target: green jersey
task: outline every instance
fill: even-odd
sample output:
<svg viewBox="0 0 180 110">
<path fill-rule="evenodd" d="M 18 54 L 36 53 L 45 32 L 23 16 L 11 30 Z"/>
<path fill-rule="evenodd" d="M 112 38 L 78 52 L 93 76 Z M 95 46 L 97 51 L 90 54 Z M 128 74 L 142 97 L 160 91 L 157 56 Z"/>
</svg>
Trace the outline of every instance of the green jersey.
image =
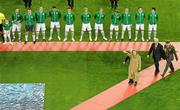
<svg viewBox="0 0 180 110">
<path fill-rule="evenodd" d="M 85 14 L 87 13 L 82 13 L 81 16 L 82 21 L 85 25 L 86 24 L 90 23 L 91 18 L 91 14 L 89 13 Z"/>
<path fill-rule="evenodd" d="M 65 21 L 67 25 L 71 25 L 74 24 L 75 19 L 75 15 L 72 13 L 65 13 L 64 18 Z"/>
<path fill-rule="evenodd" d="M 105 18 L 105 14 L 104 13 L 96 12 L 94 17 L 95 19 L 95 23 L 98 24 L 102 24 Z"/>
<path fill-rule="evenodd" d="M 136 24 L 144 24 L 145 17 L 145 13 L 143 12 L 138 12 L 135 14 Z"/>
<path fill-rule="evenodd" d="M 35 15 L 33 14 L 25 14 L 24 17 L 25 25 L 34 25 L 35 21 Z"/>
<path fill-rule="evenodd" d="M 11 19 L 12 17 L 12 22 L 15 24 L 17 24 L 21 22 L 22 22 L 23 18 L 23 15 L 19 13 L 13 13 Z"/>
<path fill-rule="evenodd" d="M 122 24 L 127 25 L 131 25 L 132 24 L 132 20 L 131 15 L 130 13 L 122 13 L 121 18 L 122 16 Z"/>
<path fill-rule="evenodd" d="M 120 19 L 121 21 L 121 17 L 119 13 L 117 16 L 114 12 L 111 17 L 111 24 L 115 25 L 119 25 Z"/>
<path fill-rule="evenodd" d="M 45 12 L 41 12 L 39 11 L 35 13 L 36 21 L 38 23 L 45 23 L 46 17 L 47 16 Z"/>
<path fill-rule="evenodd" d="M 153 14 L 152 11 L 150 14 L 149 12 L 148 18 L 149 24 L 157 24 L 158 20 L 158 14 L 156 13 Z"/>
<path fill-rule="evenodd" d="M 51 22 L 59 22 L 61 17 L 61 13 L 57 10 L 53 11 L 55 10 L 53 10 L 49 12 L 49 16 L 51 17 Z"/>
<path fill-rule="evenodd" d="M 10 30 L 12 25 L 10 24 L 12 23 L 4 23 L 3 26 L 3 30 L 7 31 Z"/>
</svg>

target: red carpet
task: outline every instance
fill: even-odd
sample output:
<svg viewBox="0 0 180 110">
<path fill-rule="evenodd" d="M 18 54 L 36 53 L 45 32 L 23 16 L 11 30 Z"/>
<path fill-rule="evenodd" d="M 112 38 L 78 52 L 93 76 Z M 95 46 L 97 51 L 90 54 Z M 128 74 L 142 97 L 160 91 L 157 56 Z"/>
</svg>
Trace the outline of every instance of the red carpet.
<svg viewBox="0 0 180 110">
<path fill-rule="evenodd" d="M 156 82 L 160 80 L 161 80 L 161 76 L 158 76 L 156 79 L 154 76 L 154 66 L 152 66 L 140 72 L 140 80 L 138 85 L 135 89 L 133 86 L 129 86 L 128 84 L 128 80 L 125 80 L 116 85 L 109 89 L 108 89 L 101 93 L 88 100 L 84 102 L 79 105 L 78 105 L 71 109 L 72 110 L 106 110 L 121 102 L 129 97 L 134 95 L 135 94 L 139 92 Z M 174 67 L 175 65 L 176 70 L 180 69 L 180 61 L 176 62 L 174 62 Z M 164 67 L 166 62 L 165 61 L 161 61 L 160 64 L 161 71 L 163 71 Z M 173 44 L 176 48 L 176 49 L 180 51 L 180 43 L 173 43 Z M 180 59 L 180 54 L 178 51 L 178 56 Z M 146 50 L 147 49 L 146 47 L 148 46 L 145 46 Z M 169 74 L 170 73 L 166 74 L 169 75 Z M 144 52 L 144 49 L 143 50 Z"/>
<path fill-rule="evenodd" d="M 6 45 L 0 44 L 0 52 L 14 51 L 18 52 L 21 51 L 25 52 L 30 51 L 65 51 L 121 51 L 126 50 L 130 48 L 133 48 L 137 50 L 146 51 L 149 47 L 151 43 L 149 42 L 114 42 L 38 42 L 35 44 L 34 44 L 31 42 L 27 44 L 15 42 L 13 45 Z"/>
</svg>

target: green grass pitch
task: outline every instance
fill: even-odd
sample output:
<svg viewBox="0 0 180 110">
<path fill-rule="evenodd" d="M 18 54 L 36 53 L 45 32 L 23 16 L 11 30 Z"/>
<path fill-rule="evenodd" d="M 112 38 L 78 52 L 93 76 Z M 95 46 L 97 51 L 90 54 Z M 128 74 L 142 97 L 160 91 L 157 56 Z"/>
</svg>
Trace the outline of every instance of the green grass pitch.
<svg viewBox="0 0 180 110">
<path fill-rule="evenodd" d="M 74 106 L 104 90 L 114 85 L 127 78 L 128 65 L 121 64 L 126 56 L 120 52 L 111 52 L 113 53 L 105 52 L 94 52 L 90 53 L 82 52 L 84 53 L 74 52 L 63 53 L 59 52 L 47 53 L 0 53 L 0 71 L 1 69 L 0 76 L 0 83 L 29 83 L 33 82 L 38 83 L 46 83 L 45 102 L 45 110 L 67 110 Z M 140 53 L 143 57 L 142 60 L 144 60 L 143 68 L 147 67 L 152 64 L 151 60 L 146 60 L 146 53 Z"/>
<path fill-rule="evenodd" d="M 122 62 L 126 56 L 120 52 L 61 52 L 23 53 L 0 53 L 0 83 L 25 83 L 40 82 L 46 84 L 45 99 L 45 110 L 67 110 L 74 106 L 114 85 L 127 78 L 127 73 L 128 65 L 123 65 Z M 177 71 L 176 73 L 134 96 L 112 108 L 112 110 L 145 110 L 143 109 L 152 110 L 179 110 L 180 98 L 179 85 L 180 71 Z M 119 7 L 118 9 L 122 12 L 125 7 L 129 7 L 131 11 L 132 15 L 134 15 L 137 7 L 140 6 L 144 7 L 146 13 L 150 11 L 151 7 L 156 7 L 160 17 L 158 25 L 158 36 L 162 42 L 169 38 L 172 41 L 180 41 L 179 33 L 180 25 L 180 16 L 179 12 L 180 0 L 120 0 Z M 104 26 L 106 35 L 109 36 L 110 18 L 112 11 L 109 4 L 109 0 L 75 0 L 75 9 L 73 10 L 76 16 L 75 31 L 76 40 L 79 40 L 79 37 L 81 29 L 81 23 L 80 16 L 84 6 L 88 7 L 90 12 L 94 14 L 100 7 L 104 8 L 106 15 Z M 27 12 L 24 8 L 22 0 L 0 0 L 0 12 L 4 12 L 8 19 L 15 8 L 20 8 L 23 13 Z M 56 5 L 60 10 L 62 14 L 66 12 L 67 5 L 66 0 L 42 0 L 45 11 L 49 11 L 53 5 Z M 142 56 L 143 68 L 147 67 L 152 64 L 151 59 L 146 59 L 146 53 L 140 53 Z M 40 5 L 40 0 L 33 0 L 33 11 L 36 11 Z M 64 37 L 64 22 L 61 18 L 61 36 Z M 49 17 L 47 23 L 47 38 L 49 34 Z M 146 39 L 147 37 L 147 19 L 146 21 Z M 88 37 L 86 33 L 84 40 L 87 41 Z M 92 18 L 92 27 L 94 27 L 94 21 Z M 133 34 L 135 25 L 133 19 Z M 24 25 L 22 30 L 24 33 Z"/>
</svg>

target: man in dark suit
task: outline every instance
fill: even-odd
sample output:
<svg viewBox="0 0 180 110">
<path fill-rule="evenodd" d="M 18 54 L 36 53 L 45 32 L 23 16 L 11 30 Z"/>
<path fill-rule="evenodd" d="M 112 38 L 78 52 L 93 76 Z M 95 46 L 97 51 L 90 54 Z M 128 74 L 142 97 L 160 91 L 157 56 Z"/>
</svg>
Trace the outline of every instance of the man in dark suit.
<svg viewBox="0 0 180 110">
<path fill-rule="evenodd" d="M 23 0 L 25 5 L 25 8 L 31 8 L 32 4 L 32 0 Z"/>
<path fill-rule="evenodd" d="M 72 10 L 74 7 L 74 0 L 68 0 L 68 6 L 71 7 Z"/>
<path fill-rule="evenodd" d="M 111 4 L 111 8 L 114 9 L 116 9 L 118 5 L 118 1 L 120 0 L 110 0 Z"/>
<path fill-rule="evenodd" d="M 163 58 L 164 59 L 165 58 L 164 55 L 165 57 L 163 47 L 159 42 L 157 38 L 155 38 L 154 41 L 155 42 L 151 45 L 148 56 L 147 55 L 148 59 L 151 54 L 152 56 L 154 61 L 155 67 L 155 75 L 156 77 L 159 73 L 160 72 L 159 67 L 159 61 Z"/>
</svg>

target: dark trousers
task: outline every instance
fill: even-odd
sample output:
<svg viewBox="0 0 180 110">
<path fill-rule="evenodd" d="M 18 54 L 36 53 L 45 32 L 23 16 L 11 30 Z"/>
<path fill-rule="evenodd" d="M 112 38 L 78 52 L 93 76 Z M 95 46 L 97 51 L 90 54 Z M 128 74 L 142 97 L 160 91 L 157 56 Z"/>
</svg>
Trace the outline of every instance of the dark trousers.
<svg viewBox="0 0 180 110">
<path fill-rule="evenodd" d="M 74 0 L 68 0 L 68 6 L 72 8 L 74 8 Z"/>
<path fill-rule="evenodd" d="M 164 70 L 164 75 L 166 73 L 169 67 L 170 67 L 171 71 L 174 71 L 174 67 L 171 60 L 167 59 L 166 62 L 166 66 Z"/>
<path fill-rule="evenodd" d="M 116 9 L 118 5 L 118 0 L 110 0 L 111 2 L 111 8 L 112 8 Z"/>
<path fill-rule="evenodd" d="M 27 1 L 23 2 L 25 3 L 25 8 L 31 8 L 32 4 L 32 1 Z"/>
<path fill-rule="evenodd" d="M 156 74 L 160 72 L 159 67 L 159 60 L 154 59 L 155 69 L 155 74 Z"/>
<path fill-rule="evenodd" d="M 0 37 L 2 38 L 2 42 L 4 42 L 3 31 L 3 26 L 4 25 L 0 24 Z"/>
</svg>

